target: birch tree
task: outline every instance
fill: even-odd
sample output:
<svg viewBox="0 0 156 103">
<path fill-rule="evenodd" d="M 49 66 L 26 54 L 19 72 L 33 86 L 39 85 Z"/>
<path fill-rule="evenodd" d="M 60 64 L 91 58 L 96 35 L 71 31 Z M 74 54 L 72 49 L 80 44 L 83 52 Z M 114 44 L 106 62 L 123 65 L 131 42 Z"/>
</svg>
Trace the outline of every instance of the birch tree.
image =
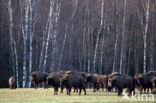
<svg viewBox="0 0 156 103">
<path fill-rule="evenodd" d="M 11 64 L 15 64 L 15 66 L 12 65 L 12 67 L 13 71 L 12 69 L 13 73 L 13 74 L 11 75 L 16 77 L 17 89 L 19 86 L 19 78 L 18 74 L 19 76 L 18 61 L 17 50 L 16 43 L 13 37 L 13 19 L 12 4 L 12 0 L 9 0 L 8 3 L 7 10 L 8 8 L 9 14 L 9 29 L 10 41 L 11 51 L 12 57 L 12 61 L 16 61 Z"/>
<path fill-rule="evenodd" d="M 115 67 L 116 69 L 116 63 L 117 51 L 117 47 L 119 35 L 118 33 L 119 31 L 118 18 L 116 18 L 115 23 L 115 35 L 116 33 L 115 39 L 114 52 L 114 57 L 113 64 L 113 68 L 112 72 L 115 72 L 116 71 Z M 116 7 L 117 9 L 115 13 L 115 16 L 118 16 L 119 15 L 119 11 L 118 0 L 114 1 L 116 2 Z"/>
<path fill-rule="evenodd" d="M 67 36 L 67 34 L 68 28 L 71 22 L 74 18 L 75 15 L 78 8 L 78 0 L 75 0 L 74 3 L 74 8 L 73 12 L 71 16 L 68 20 L 65 27 L 65 32 L 63 42 L 60 56 L 59 63 L 59 69 L 61 66 L 62 59 L 63 55 L 63 52 L 65 47 Z"/>
<path fill-rule="evenodd" d="M 23 30 L 23 40 L 24 44 L 23 48 L 24 46 L 23 51 L 23 88 L 26 87 L 27 73 L 27 66 L 26 68 L 27 62 L 27 45 L 28 31 L 28 15 L 29 7 L 27 2 L 26 1 L 25 12 L 25 25 L 23 25 L 22 30 L 23 28 L 22 32 Z"/>
<path fill-rule="evenodd" d="M 52 15 L 53 17 L 53 11 L 54 1 L 51 0 L 50 5 L 49 18 L 48 17 L 49 23 L 48 28 L 47 37 L 45 45 L 45 53 L 44 58 L 42 71 L 45 72 L 46 68 L 47 59 L 48 55 L 48 51 L 49 41 L 52 29 L 53 29 L 53 23 L 52 25 L 53 20 Z"/>
<path fill-rule="evenodd" d="M 102 0 L 101 7 L 101 11 L 100 24 L 99 30 L 97 35 L 95 48 L 94 53 L 93 66 L 93 71 L 94 73 L 96 69 L 96 65 L 97 51 L 99 43 L 99 36 L 101 32 L 103 24 L 104 20 L 103 22 L 104 18 L 104 13 L 103 15 L 104 7 L 104 0 Z"/>
<path fill-rule="evenodd" d="M 149 17 L 149 10 L 150 0 L 147 0 L 147 3 L 145 4 L 146 6 L 144 7 L 147 7 L 143 9 L 145 9 L 145 18 L 146 16 L 145 23 L 143 36 L 144 44 L 144 58 L 143 61 L 144 59 L 143 63 L 144 67 L 143 65 L 143 72 L 145 73 L 147 70 L 147 35 L 148 31 Z"/>
<path fill-rule="evenodd" d="M 124 45 L 125 41 L 124 38 L 125 40 L 125 30 L 126 16 L 126 10 L 127 0 L 124 0 L 124 9 L 123 7 L 124 11 L 123 18 L 122 31 L 123 29 L 122 33 L 122 37 L 121 50 L 120 64 L 120 67 L 119 72 L 122 73 L 122 70 L 126 68 L 123 67 L 123 62 L 125 57 L 124 56 L 124 47 L 125 43 Z"/>
</svg>

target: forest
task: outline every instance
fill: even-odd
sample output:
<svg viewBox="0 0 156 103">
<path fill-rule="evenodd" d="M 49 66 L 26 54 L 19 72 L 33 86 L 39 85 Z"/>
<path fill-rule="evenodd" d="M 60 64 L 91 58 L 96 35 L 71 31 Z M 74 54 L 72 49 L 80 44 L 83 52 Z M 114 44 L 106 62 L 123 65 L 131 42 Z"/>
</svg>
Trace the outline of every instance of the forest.
<svg viewBox="0 0 156 103">
<path fill-rule="evenodd" d="M 150 70 L 156 70 L 156 6 L 156 0 L 0 0 L 0 88 L 4 88 L 8 87 L 8 78 L 13 75 L 16 79 L 17 87 L 31 87 L 30 71 L 38 71 L 50 73 L 61 70 L 76 70 L 90 73 L 107 74 L 113 72 L 118 72 L 124 74 L 128 74 L 132 76 L 137 73 L 144 73 Z"/>
</svg>

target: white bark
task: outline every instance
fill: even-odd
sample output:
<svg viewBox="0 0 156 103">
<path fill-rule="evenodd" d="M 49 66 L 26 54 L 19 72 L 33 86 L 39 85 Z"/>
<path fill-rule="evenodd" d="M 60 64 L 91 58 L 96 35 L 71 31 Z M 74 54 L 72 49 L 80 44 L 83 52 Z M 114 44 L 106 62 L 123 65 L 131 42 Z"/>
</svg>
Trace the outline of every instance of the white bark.
<svg viewBox="0 0 156 103">
<path fill-rule="evenodd" d="M 115 28 L 117 29 L 116 32 L 117 30 L 116 34 L 115 47 L 114 46 L 115 51 L 114 49 L 114 55 L 113 68 L 113 72 L 115 72 L 116 64 L 116 59 L 117 53 L 117 49 L 118 37 L 118 27 Z"/>
<path fill-rule="evenodd" d="M 34 32 L 33 33 L 34 30 L 32 29 L 35 29 L 35 25 L 36 17 L 33 24 L 33 19 L 32 15 L 33 13 L 32 0 L 30 0 L 28 1 L 29 7 L 29 15 L 30 13 L 29 18 L 29 27 L 30 25 L 29 29 L 29 33 L 30 37 L 29 40 L 30 38 L 29 45 L 29 51 L 30 49 L 29 54 L 29 73 L 32 72 L 32 52 L 33 54 L 32 48 L 32 44 Z M 30 89 L 31 85 L 31 79 L 29 76 L 29 84 L 28 86 Z M 28 75 L 29 75 L 29 74 L 28 73 Z"/>
<path fill-rule="evenodd" d="M 65 35 L 63 41 L 61 52 L 59 62 L 59 67 L 60 69 L 61 65 L 63 54 L 64 48 L 66 43 L 67 35 L 68 28 L 70 23 L 74 17 L 76 13 L 78 6 L 78 0 L 75 0 L 74 8 L 75 6 L 73 13 L 67 22 L 65 29 Z"/>
<path fill-rule="evenodd" d="M 92 43 L 89 44 L 88 57 L 88 68 L 87 66 L 88 70 L 87 70 L 89 74 L 91 71 L 91 63 L 92 63 L 91 59 L 91 55 L 92 55 L 90 50 L 92 50 L 91 47 Z M 92 38 L 89 36 L 93 34 L 93 31 L 91 27 L 88 27 L 88 41 L 94 42 L 90 39 Z"/>
<path fill-rule="evenodd" d="M 13 55 L 16 57 L 11 59 L 15 59 L 15 63 L 16 73 L 17 74 L 12 75 L 15 76 L 16 76 L 17 89 L 19 86 L 19 82 L 18 69 L 19 71 L 18 66 L 18 61 L 17 52 L 16 43 L 14 39 L 13 38 L 13 18 L 12 14 L 13 16 L 12 9 L 12 5 L 11 7 L 12 1 L 13 0 L 9 0 L 8 3 L 8 8 L 7 6 L 9 13 L 9 20 L 10 24 L 9 22 L 9 28 L 10 42 L 11 47 L 12 57 Z M 12 68 L 14 68 L 13 66 Z M 14 69 L 13 71 L 14 71 L 15 71 Z M 15 72 L 13 72 L 14 74 Z"/>
<path fill-rule="evenodd" d="M 125 37 L 125 28 L 126 16 L 126 12 L 127 0 L 124 0 L 124 11 L 123 22 L 122 29 L 123 27 L 122 38 L 121 51 L 120 64 L 119 72 L 122 73 L 122 70 L 126 68 L 123 67 L 124 53 L 124 46 L 125 44 L 124 43 L 125 39 L 124 41 Z"/>
<path fill-rule="evenodd" d="M 29 5 L 27 0 L 26 0 L 25 4 L 26 2 L 25 11 L 25 24 L 23 28 L 23 39 L 24 43 L 23 56 L 23 88 L 26 87 L 27 75 L 27 69 L 29 68 L 26 67 L 27 63 L 27 46 L 28 34 L 29 36 L 28 31 L 28 21 L 29 9 Z"/>
<path fill-rule="evenodd" d="M 146 64 L 147 56 L 147 35 L 148 29 L 149 15 L 149 6 L 150 0 L 148 0 L 146 6 L 146 10 L 145 15 L 146 19 L 145 23 L 144 34 L 143 41 L 144 39 L 144 55 L 143 59 L 144 57 L 143 64 L 143 70 L 144 74 L 147 70 L 146 68 L 147 62 Z"/>
<path fill-rule="evenodd" d="M 116 66 L 116 62 L 117 50 L 118 38 L 119 36 L 118 31 L 119 33 L 118 27 L 118 23 L 116 22 L 115 26 L 116 24 L 115 28 L 116 27 L 115 35 L 116 33 L 115 43 L 114 50 L 114 54 L 113 67 L 113 71 L 111 72 L 113 72 L 117 71 L 115 70 Z M 118 0 L 116 0 L 117 9 L 116 14 L 116 16 L 120 14 L 117 13 L 119 12 L 119 8 L 117 4 L 118 4 Z"/>
<path fill-rule="evenodd" d="M 150 70 L 153 71 L 154 71 L 154 28 L 152 29 L 151 38 L 150 41 L 151 39 L 150 52 Z M 153 4 L 152 10 L 154 14 L 155 11 L 155 6 Z M 154 24 L 154 19 L 153 18 L 152 22 L 153 20 L 152 25 L 154 27 L 155 23 Z"/>
<path fill-rule="evenodd" d="M 93 66 L 93 72 L 95 72 L 96 66 L 97 51 L 99 42 L 99 36 L 102 29 L 103 23 L 103 15 L 104 17 L 103 13 L 104 5 L 104 0 L 102 0 L 101 11 L 100 25 L 100 27 L 97 35 L 95 49 L 94 48 L 94 53 Z"/>
<path fill-rule="evenodd" d="M 55 23 L 54 33 L 52 39 L 53 37 L 53 46 L 52 55 L 52 59 L 50 69 L 51 72 L 55 71 L 53 69 L 53 68 L 56 64 L 55 65 L 55 60 L 58 59 L 57 56 L 56 52 L 57 53 L 58 52 L 58 48 L 57 43 L 58 45 L 56 38 L 57 40 L 58 32 L 59 28 L 58 23 L 60 15 L 61 8 L 62 0 L 59 2 L 58 0 L 56 5 L 57 7 L 55 8 L 57 8 L 55 12 L 55 21 L 54 25 Z"/>
<path fill-rule="evenodd" d="M 52 16 L 53 12 L 53 9 L 54 3 L 55 2 L 51 1 L 49 15 L 49 24 L 47 37 L 45 47 L 46 45 L 45 50 L 45 52 L 43 66 L 42 71 L 45 72 L 46 68 L 47 59 L 48 55 L 48 50 L 49 42 L 51 31 L 53 27 L 51 26 L 53 26 L 52 23 L 52 18 L 53 14 Z"/>
</svg>

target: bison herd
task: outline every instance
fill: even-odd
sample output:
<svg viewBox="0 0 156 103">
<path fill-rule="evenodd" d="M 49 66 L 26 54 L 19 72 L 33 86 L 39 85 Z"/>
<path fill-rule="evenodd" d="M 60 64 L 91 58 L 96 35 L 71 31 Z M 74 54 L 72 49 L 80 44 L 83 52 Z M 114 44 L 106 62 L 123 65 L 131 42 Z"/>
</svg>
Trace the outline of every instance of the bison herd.
<svg viewBox="0 0 156 103">
<path fill-rule="evenodd" d="M 103 92 L 105 88 L 106 92 L 113 92 L 114 89 L 116 93 L 117 92 L 118 92 L 118 96 L 122 96 L 123 89 L 126 89 L 126 91 L 130 96 L 133 92 L 135 95 L 135 87 L 141 93 L 149 93 L 149 89 L 151 93 L 155 93 L 156 91 L 156 71 L 151 71 L 144 73 L 140 74 L 136 74 L 134 77 L 127 75 L 121 74 L 117 72 L 114 72 L 110 74 L 106 75 L 97 74 L 93 73 L 80 72 L 75 70 L 70 70 L 64 71 L 66 70 L 59 70 L 61 71 L 50 73 L 50 74 L 37 71 L 31 72 L 30 75 L 32 78 L 32 83 L 34 87 L 34 88 L 38 88 L 39 84 L 44 84 L 44 88 L 54 87 L 54 95 L 57 95 L 58 93 L 59 88 L 61 89 L 61 93 L 63 93 L 63 89 L 66 88 L 66 92 L 68 96 L 69 95 L 71 94 L 72 87 L 77 94 L 78 91 L 80 96 L 83 89 L 84 95 L 88 94 L 86 92 L 86 88 L 93 88 L 93 92 L 99 91 L 101 88 Z M 15 79 L 12 77 L 10 77 L 9 80 L 9 86 L 11 89 L 15 89 Z"/>
</svg>

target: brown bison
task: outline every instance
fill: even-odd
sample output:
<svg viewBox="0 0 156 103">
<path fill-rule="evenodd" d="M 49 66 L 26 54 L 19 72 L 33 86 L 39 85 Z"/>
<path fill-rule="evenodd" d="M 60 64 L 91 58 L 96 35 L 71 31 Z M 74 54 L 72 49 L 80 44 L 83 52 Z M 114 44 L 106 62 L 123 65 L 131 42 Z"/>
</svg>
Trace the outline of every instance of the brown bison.
<svg viewBox="0 0 156 103">
<path fill-rule="evenodd" d="M 9 79 L 8 84 L 9 84 L 9 88 L 12 89 L 16 89 L 15 82 L 15 78 L 11 76 Z"/>
<path fill-rule="evenodd" d="M 65 74 L 70 75 L 75 75 L 82 76 L 84 79 L 86 87 L 87 85 L 86 79 L 88 74 L 84 72 L 82 72 L 75 70 L 68 70 L 68 72 L 67 70 Z M 74 92 L 77 92 L 78 90 L 78 88 L 76 88 L 75 87 Z"/>
<path fill-rule="evenodd" d="M 93 91 L 96 92 L 96 90 L 99 90 L 101 86 L 102 90 L 103 90 L 106 85 L 107 78 L 106 80 L 107 76 L 106 75 L 94 74 L 89 74 L 86 78 L 86 82 L 88 83 L 92 83 L 93 85 Z"/>
<path fill-rule="evenodd" d="M 111 74 L 107 75 L 107 80 L 106 87 L 106 91 L 110 91 L 109 92 L 113 91 L 113 86 L 112 88 L 109 84 L 108 86 L 108 81 L 112 79 L 113 77 L 118 76 L 127 76 L 122 74 L 121 74 L 117 72 L 112 72 Z"/>
<path fill-rule="evenodd" d="M 49 74 L 47 78 L 47 83 L 45 84 L 53 86 L 54 90 L 54 95 L 57 95 L 58 91 L 58 88 L 61 87 L 61 93 L 63 93 L 63 86 L 59 85 L 61 84 L 60 81 L 60 77 L 61 79 L 64 75 L 63 74 L 54 73 L 50 74 Z"/>
<path fill-rule="evenodd" d="M 156 71 L 150 71 L 146 72 L 147 75 L 152 76 L 156 76 Z"/>
<path fill-rule="evenodd" d="M 32 76 L 32 82 L 34 87 L 37 88 L 38 88 L 38 87 L 40 83 L 44 83 L 44 88 L 47 88 L 46 83 L 47 78 L 48 74 L 46 73 L 41 72 L 37 71 L 33 71 L 35 72 L 31 72 L 30 76 Z"/>
<path fill-rule="evenodd" d="M 79 95 L 81 95 L 81 93 L 82 89 L 83 89 L 85 96 L 86 94 L 86 90 L 85 81 L 83 77 L 78 75 L 66 75 L 61 78 L 60 79 L 61 85 L 66 88 L 67 92 L 67 95 L 70 95 L 71 89 L 74 88 L 78 88 L 79 90 Z"/>
<path fill-rule="evenodd" d="M 109 85 L 112 87 L 114 87 L 118 89 L 118 96 L 122 96 L 123 89 L 126 88 L 127 88 L 128 95 L 132 95 L 131 94 L 133 91 L 135 95 L 135 79 L 133 77 L 125 76 L 116 76 L 112 78 L 109 80 Z"/>
<path fill-rule="evenodd" d="M 145 93 L 147 89 L 147 93 L 148 93 L 150 88 L 152 91 L 152 81 L 151 81 L 153 77 L 153 76 L 150 75 L 145 73 L 146 74 L 136 74 L 135 76 L 136 82 L 136 86 L 137 84 L 138 89 L 142 95 L 143 88 Z"/>
</svg>

